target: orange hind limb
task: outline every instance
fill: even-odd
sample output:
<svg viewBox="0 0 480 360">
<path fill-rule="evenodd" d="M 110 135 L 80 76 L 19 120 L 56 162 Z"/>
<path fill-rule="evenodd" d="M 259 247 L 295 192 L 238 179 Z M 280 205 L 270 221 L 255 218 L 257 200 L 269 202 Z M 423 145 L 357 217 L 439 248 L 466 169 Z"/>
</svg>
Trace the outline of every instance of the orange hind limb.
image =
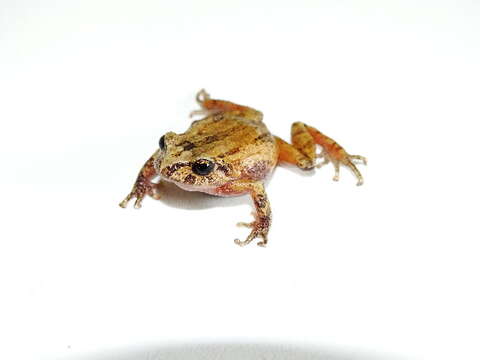
<svg viewBox="0 0 480 360">
<path fill-rule="evenodd" d="M 339 178 L 340 164 L 349 167 L 357 178 L 357 185 L 363 185 L 363 177 L 353 162 L 353 160 L 360 160 L 366 165 L 367 161 L 365 157 L 358 155 L 350 155 L 334 140 L 312 127 L 300 122 L 296 122 L 292 124 L 291 132 L 292 146 L 276 136 L 277 145 L 279 150 L 279 162 L 284 162 L 293 164 L 304 170 L 312 169 L 315 166 L 318 168 L 331 162 L 334 165 L 335 173 L 333 180 L 338 182 Z M 322 146 L 322 151 L 319 155 L 315 155 L 316 145 Z M 323 158 L 323 162 L 315 165 L 315 158 Z"/>
<path fill-rule="evenodd" d="M 262 121 L 264 115 L 259 111 L 254 109 L 246 106 L 236 104 L 229 101 L 213 99 L 211 99 L 209 94 L 202 88 L 196 95 L 196 100 L 202 108 L 201 110 L 196 110 L 191 112 L 190 116 L 199 115 L 206 115 L 206 116 L 224 112 L 232 113 L 232 114 L 252 120 L 257 121 Z"/>
<path fill-rule="evenodd" d="M 279 152 L 279 156 L 278 161 L 292 164 L 298 167 L 303 170 L 309 170 L 315 167 L 315 159 L 307 156 L 294 146 L 288 143 L 280 138 L 275 136 L 275 138 Z"/>
<path fill-rule="evenodd" d="M 363 178 L 360 172 L 352 161 L 353 160 L 361 160 L 366 165 L 367 161 L 365 157 L 358 155 L 351 155 L 346 152 L 343 147 L 339 145 L 336 141 L 327 136 L 311 126 L 306 125 L 307 130 L 313 138 L 316 144 L 320 145 L 323 150 L 323 155 L 325 159 L 331 161 L 334 165 L 335 171 L 334 182 L 339 180 L 339 164 L 349 167 L 357 178 L 357 186 L 363 185 Z"/>
</svg>

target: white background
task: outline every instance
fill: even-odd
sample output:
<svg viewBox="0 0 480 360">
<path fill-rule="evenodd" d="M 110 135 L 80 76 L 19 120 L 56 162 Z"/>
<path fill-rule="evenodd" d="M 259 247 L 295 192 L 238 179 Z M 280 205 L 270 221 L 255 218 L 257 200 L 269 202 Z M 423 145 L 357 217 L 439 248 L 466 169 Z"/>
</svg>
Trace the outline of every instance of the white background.
<svg viewBox="0 0 480 360">
<path fill-rule="evenodd" d="M 478 134 L 480 82 L 480 5 L 474 1 L 78 1 L 1 1 L 0 6 L 0 184 L 2 188 L 0 262 L 0 358 L 5 359 L 69 359 L 77 355 L 175 343 L 218 342 L 284 342 L 365 354 L 387 354 L 405 359 L 479 359 L 480 320 L 478 202 Z M 309 177 L 291 169 L 278 168 L 267 188 L 274 215 L 268 248 L 235 246 L 233 239 L 247 237 L 248 230 L 235 227 L 236 222 L 251 220 L 249 198 L 223 199 L 169 189 L 163 202 L 146 199 L 142 210 L 120 209 L 117 204 L 128 192 L 142 164 L 156 148 L 161 135 L 167 131 L 183 132 L 189 125 L 188 113 L 197 107 L 193 95 L 204 86 L 213 96 L 262 109 L 271 132 L 288 139 L 292 121 L 305 121 L 334 138 L 351 153 L 368 156 L 369 166 L 359 166 L 366 184 L 356 188 L 353 174 L 342 168 L 340 182 L 334 184 L 331 164 Z"/>
</svg>

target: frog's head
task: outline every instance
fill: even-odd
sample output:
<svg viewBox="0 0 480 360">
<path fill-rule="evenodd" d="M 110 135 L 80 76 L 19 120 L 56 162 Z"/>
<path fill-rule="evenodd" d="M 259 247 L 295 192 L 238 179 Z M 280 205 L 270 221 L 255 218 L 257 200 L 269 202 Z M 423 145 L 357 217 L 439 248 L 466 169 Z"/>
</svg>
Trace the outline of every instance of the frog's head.
<svg viewBox="0 0 480 360">
<path fill-rule="evenodd" d="M 186 140 L 184 134 L 176 134 L 172 132 L 168 132 L 160 138 L 159 145 L 159 155 L 155 160 L 154 164 L 156 171 L 163 179 L 174 183 L 180 187 L 186 190 L 206 192 L 211 192 L 216 188 L 226 183 L 231 180 L 231 167 L 226 164 L 220 159 L 209 156 L 201 144 L 193 139 Z"/>
</svg>

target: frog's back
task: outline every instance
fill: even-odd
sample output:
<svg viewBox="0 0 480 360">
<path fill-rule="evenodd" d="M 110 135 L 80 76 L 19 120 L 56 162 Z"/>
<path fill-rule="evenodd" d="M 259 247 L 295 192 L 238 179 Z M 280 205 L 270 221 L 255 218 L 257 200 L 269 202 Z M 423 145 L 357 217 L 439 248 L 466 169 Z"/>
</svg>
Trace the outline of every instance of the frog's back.
<svg viewBox="0 0 480 360">
<path fill-rule="evenodd" d="M 265 177 L 276 164 L 278 156 L 277 146 L 275 140 L 263 122 L 242 117 L 227 112 L 210 116 L 194 122 L 190 128 L 184 135 L 188 135 L 188 140 L 191 144 L 192 157 L 208 157 L 221 160 L 231 166 L 242 177 L 255 179 Z"/>
</svg>

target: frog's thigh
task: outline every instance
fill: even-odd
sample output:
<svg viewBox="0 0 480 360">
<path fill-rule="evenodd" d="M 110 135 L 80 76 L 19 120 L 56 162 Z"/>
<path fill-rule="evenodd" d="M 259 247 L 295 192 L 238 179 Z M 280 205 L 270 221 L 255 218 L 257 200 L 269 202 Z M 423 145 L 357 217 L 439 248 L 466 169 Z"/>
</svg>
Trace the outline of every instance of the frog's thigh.
<svg viewBox="0 0 480 360">
<path fill-rule="evenodd" d="M 291 140 L 294 147 L 302 152 L 306 156 L 314 162 L 316 158 L 316 145 L 313 137 L 304 123 L 298 122 L 294 122 L 291 127 Z"/>
<path fill-rule="evenodd" d="M 310 158 L 304 154 L 294 146 L 288 143 L 280 138 L 275 136 L 275 138 L 279 152 L 278 161 L 292 164 L 297 166 L 303 170 L 308 170 L 314 167 L 315 158 Z"/>
</svg>

